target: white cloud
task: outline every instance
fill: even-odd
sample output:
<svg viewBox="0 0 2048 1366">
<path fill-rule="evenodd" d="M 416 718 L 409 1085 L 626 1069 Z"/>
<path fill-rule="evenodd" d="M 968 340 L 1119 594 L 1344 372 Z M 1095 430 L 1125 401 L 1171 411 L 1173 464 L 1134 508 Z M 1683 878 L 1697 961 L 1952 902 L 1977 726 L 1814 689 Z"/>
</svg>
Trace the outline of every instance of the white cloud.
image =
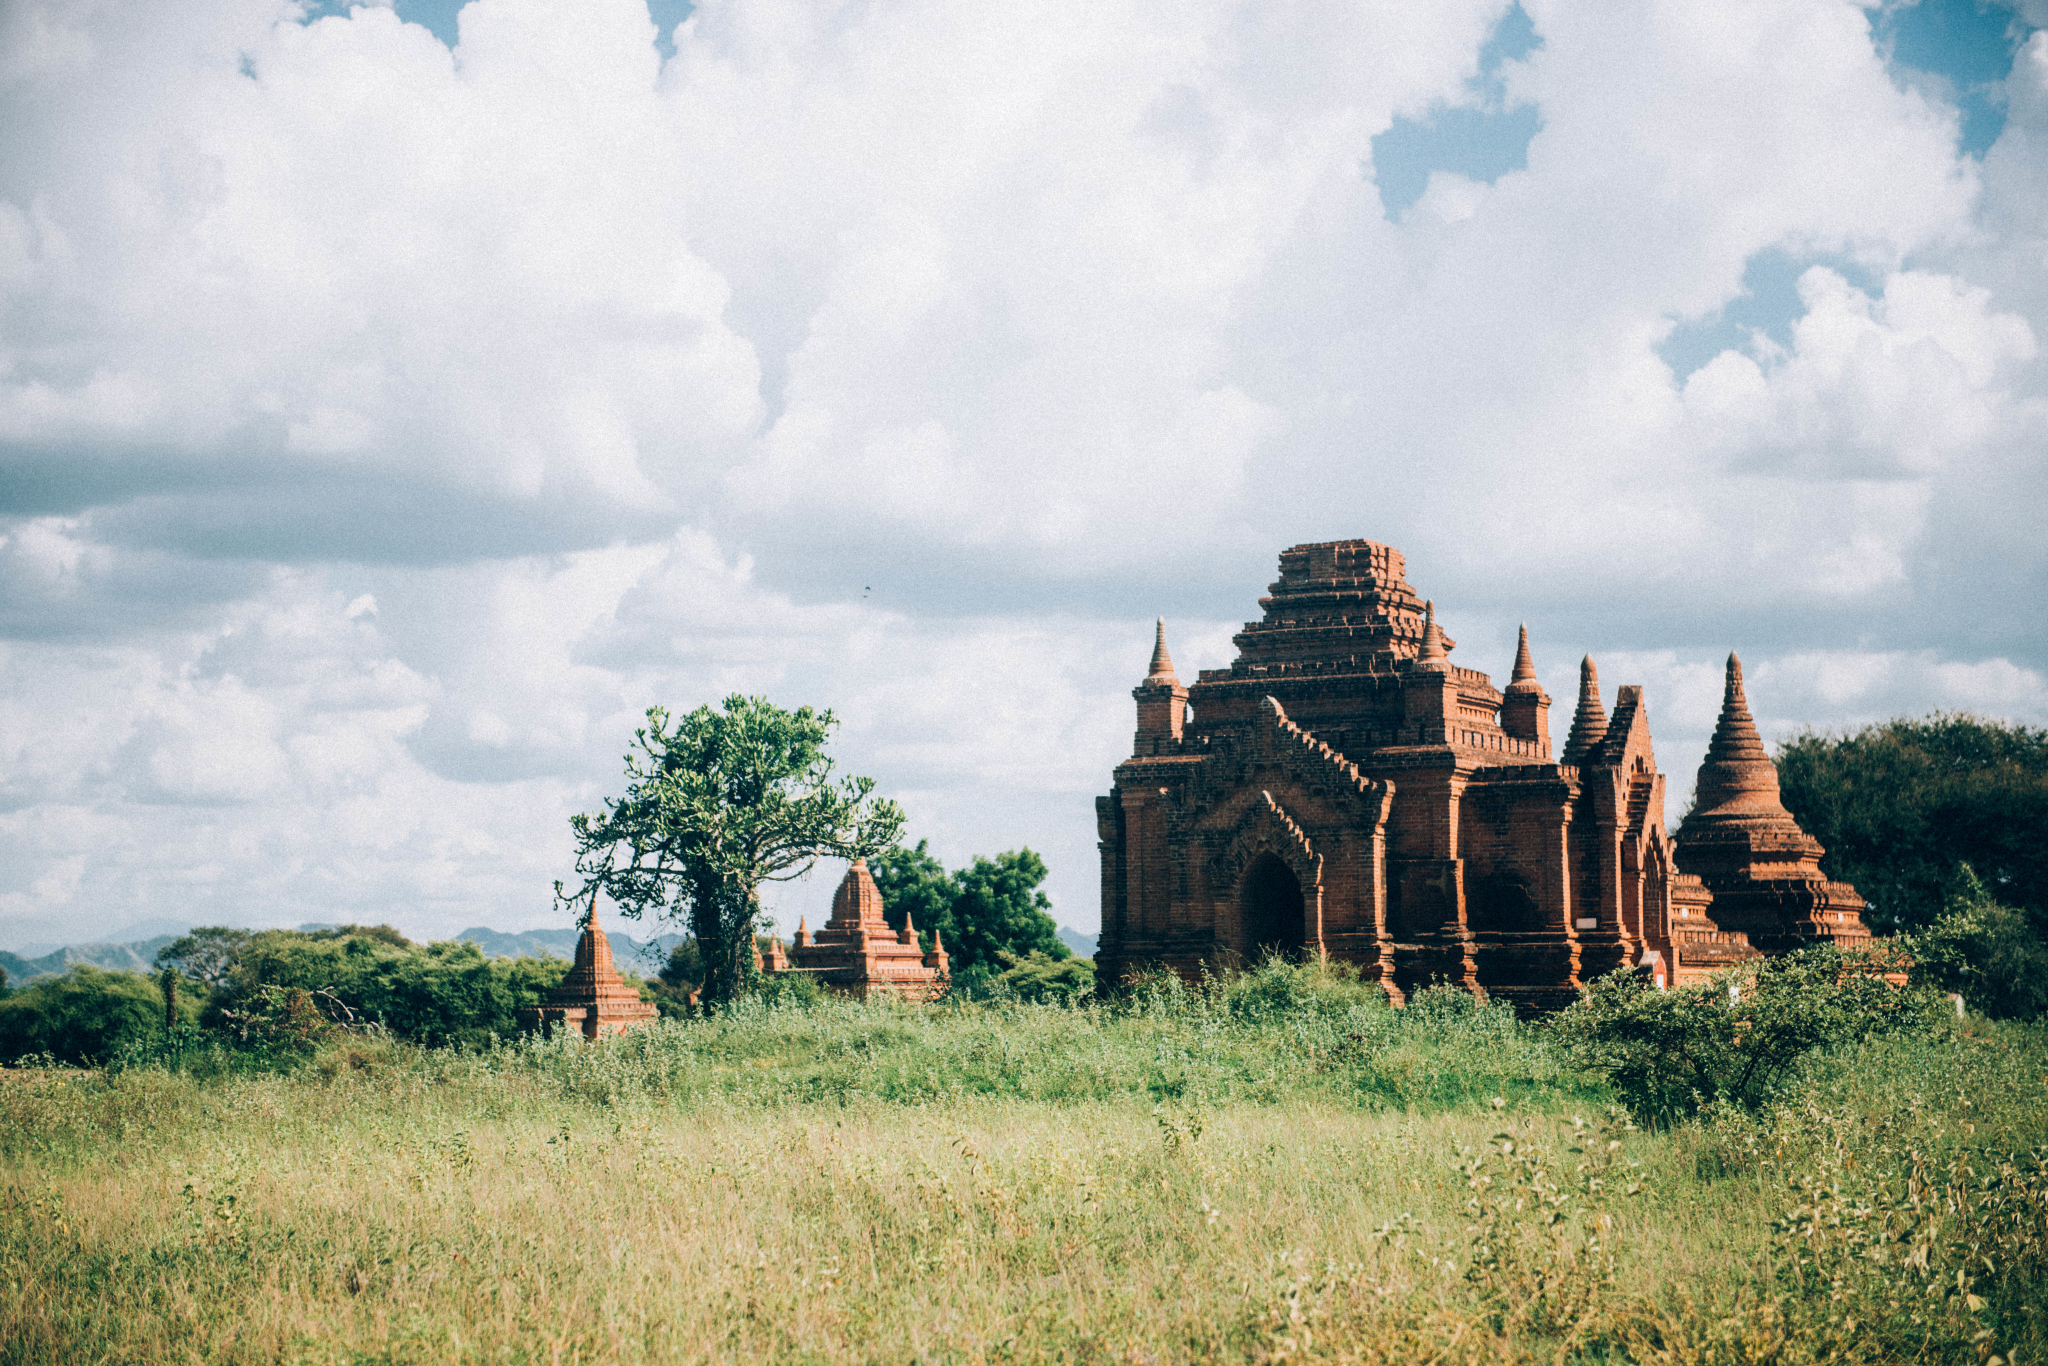
<svg viewBox="0 0 2048 1366">
<path fill-rule="evenodd" d="M 1463 93 L 1503 2 L 1311 8 L 1124 0 L 1064 11 L 708 0 L 661 66 L 640 0 L 474 0 L 454 52 L 381 6 L 300 24 L 275 0 L 116 10 L 78 0 L 21 0 L 0 18 L 0 693 L 0 914 L 400 920 L 445 929 L 547 915 L 547 882 L 567 872 L 565 817 L 606 791 L 637 716 L 747 690 L 836 708 L 847 765 L 880 776 L 950 860 L 1029 842 L 1051 855 L 1062 917 L 1094 922 L 1092 796 L 1125 746 L 1150 615 L 1167 611 L 1184 676 L 1223 662 L 1284 544 L 1364 534 L 1408 550 L 1415 584 L 1500 653 L 1502 622 L 1528 618 L 1648 685 L 1668 770 L 1685 771 L 1712 722 L 1724 636 L 1751 650 L 1760 711 L 1781 727 L 1962 705 L 2040 719 L 2048 397 L 2038 339 L 2048 320 L 2048 40 L 2037 34 L 2015 65 L 2007 130 L 1980 165 L 1955 155 L 1956 111 L 1888 73 L 1860 8 L 1831 0 L 1526 6 L 1543 43 L 1502 75 L 1542 117 L 1525 169 L 1487 186 L 1441 170 L 1401 223 L 1386 222 L 1368 162 L 1373 134 Z M 1655 350 L 1677 322 L 1715 316 L 1764 250 L 1856 264 L 1808 271 L 1788 343 L 1726 353 L 1678 384 Z"/>
</svg>

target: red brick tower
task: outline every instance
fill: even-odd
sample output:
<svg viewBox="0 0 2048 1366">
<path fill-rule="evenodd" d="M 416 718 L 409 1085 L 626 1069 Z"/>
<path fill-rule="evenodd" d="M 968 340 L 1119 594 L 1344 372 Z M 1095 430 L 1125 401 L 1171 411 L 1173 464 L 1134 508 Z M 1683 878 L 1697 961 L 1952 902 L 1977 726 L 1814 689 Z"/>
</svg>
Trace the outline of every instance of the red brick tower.
<svg viewBox="0 0 2048 1366">
<path fill-rule="evenodd" d="M 573 1026 L 589 1041 L 620 1032 L 655 1019 L 659 1012 L 653 1004 L 642 1001 L 616 970 L 610 945 L 593 908 L 589 920 L 578 941 L 571 970 L 540 1006 L 521 1011 L 524 1024 L 550 1035 L 557 1026 Z"/>
<path fill-rule="evenodd" d="M 1782 805 L 1778 776 L 1747 706 L 1739 657 L 1728 658 L 1722 711 L 1696 783 L 1694 809 L 1684 822 L 1678 842 L 1678 861 L 1687 872 L 1697 874 L 1713 895 L 1713 918 L 1728 930 L 1744 933 L 1756 948 L 1770 954 L 1823 938 L 1851 945 L 1869 939 L 1864 902 L 1851 885 L 1828 880 L 1818 864 L 1825 850 Z"/>
</svg>

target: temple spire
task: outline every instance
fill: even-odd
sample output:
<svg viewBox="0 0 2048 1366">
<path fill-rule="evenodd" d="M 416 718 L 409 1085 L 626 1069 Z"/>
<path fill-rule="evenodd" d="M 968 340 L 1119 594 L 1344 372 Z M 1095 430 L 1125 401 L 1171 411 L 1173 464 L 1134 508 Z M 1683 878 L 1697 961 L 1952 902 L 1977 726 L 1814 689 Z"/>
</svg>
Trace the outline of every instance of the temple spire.
<svg viewBox="0 0 2048 1366">
<path fill-rule="evenodd" d="M 1132 692 L 1136 707 L 1137 728 L 1133 745 L 1133 755 L 1149 755 L 1172 751 L 1181 744 L 1186 720 L 1188 691 L 1178 679 L 1167 647 L 1162 616 L 1156 623 L 1155 645 L 1148 675 Z"/>
<path fill-rule="evenodd" d="M 1148 674 L 1145 680 L 1146 684 L 1164 684 L 1177 687 L 1178 681 L 1165 638 L 1163 616 L 1156 623 L 1155 645 Z"/>
<path fill-rule="evenodd" d="M 1433 611 L 1433 602 L 1426 602 L 1423 638 L 1416 666 L 1420 670 L 1447 673 L 1451 670 L 1441 630 L 1435 621 Z"/>
<path fill-rule="evenodd" d="M 1532 655 L 1529 647 L 1526 623 L 1519 630 L 1518 645 L 1508 692 L 1515 693 L 1540 690 Z"/>
<path fill-rule="evenodd" d="M 1739 656 L 1731 652 L 1727 660 L 1722 710 L 1697 780 L 1694 818 L 1710 817 L 1716 814 L 1789 817 L 1782 806 L 1777 772 L 1761 739 L 1747 705 Z"/>
<path fill-rule="evenodd" d="M 1600 744 L 1607 731 L 1607 719 L 1601 702 L 1597 668 L 1588 654 L 1582 659 L 1579 698 L 1562 760 L 1567 765 L 1577 765 Z"/>
<path fill-rule="evenodd" d="M 1550 744 L 1548 714 L 1550 700 L 1539 684 L 1529 646 L 1526 624 L 1519 630 L 1518 645 L 1511 680 L 1504 692 L 1499 717 L 1500 726 L 1510 736 L 1536 745 L 1540 756 L 1547 759 Z"/>
</svg>

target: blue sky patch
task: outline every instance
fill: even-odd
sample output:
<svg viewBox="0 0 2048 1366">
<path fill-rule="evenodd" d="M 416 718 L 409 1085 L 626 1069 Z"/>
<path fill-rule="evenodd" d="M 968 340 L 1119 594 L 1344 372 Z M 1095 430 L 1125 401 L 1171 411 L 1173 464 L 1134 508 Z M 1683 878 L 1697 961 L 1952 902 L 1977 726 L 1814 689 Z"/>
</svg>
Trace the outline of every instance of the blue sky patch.
<svg viewBox="0 0 2048 1366">
<path fill-rule="evenodd" d="M 395 0 L 395 9 L 401 19 L 427 27 L 444 45 L 452 49 L 458 41 L 458 13 L 469 0 Z M 647 0 L 649 12 L 658 29 L 656 45 L 664 62 L 674 55 L 673 31 L 695 8 L 693 0 Z M 320 0 L 308 7 L 308 20 L 333 14 L 344 14 L 352 7 L 348 0 Z"/>
<path fill-rule="evenodd" d="M 1960 149 L 1980 159 L 2001 134 L 2006 118 L 2005 85 L 2017 51 L 2034 29 L 2009 5 L 1996 0 L 1919 0 L 1868 8 L 1874 39 L 1900 82 L 1927 88 L 1926 77 L 1936 77 L 1929 92 L 1955 103 L 1961 114 Z"/>
<path fill-rule="evenodd" d="M 1527 147 L 1540 127 L 1540 113 L 1534 105 L 1507 107 L 1500 69 L 1504 61 L 1519 60 L 1543 45 L 1527 13 L 1517 3 L 1508 10 L 1480 51 L 1480 75 L 1467 85 L 1473 103 L 1433 106 L 1421 121 L 1397 116 L 1389 128 L 1372 139 L 1372 165 L 1387 220 L 1394 221 L 1420 198 L 1433 171 L 1445 170 L 1490 184 L 1508 172 L 1527 167 Z"/>
<path fill-rule="evenodd" d="M 1774 247 L 1750 257 L 1743 278 L 1743 292 L 1710 317 L 1691 322 L 1681 322 L 1657 349 L 1680 384 L 1726 349 L 1748 353 L 1755 333 L 1761 333 L 1781 347 L 1791 347 L 1793 323 L 1806 312 L 1796 286 L 1801 273 L 1814 265 L 1824 265 L 1836 271 L 1857 288 L 1873 296 L 1881 291 L 1881 277 L 1848 258 L 1830 254 L 1796 254 Z"/>
</svg>

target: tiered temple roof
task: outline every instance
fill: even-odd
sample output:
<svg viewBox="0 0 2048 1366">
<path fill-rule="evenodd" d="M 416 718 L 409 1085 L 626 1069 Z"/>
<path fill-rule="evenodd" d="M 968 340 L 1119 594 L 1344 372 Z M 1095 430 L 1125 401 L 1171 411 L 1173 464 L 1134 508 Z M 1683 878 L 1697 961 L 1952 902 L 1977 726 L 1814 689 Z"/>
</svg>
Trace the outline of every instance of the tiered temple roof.
<svg viewBox="0 0 2048 1366">
<path fill-rule="evenodd" d="M 1233 638 L 1241 653 L 1228 670 L 1203 671 L 1203 680 L 1337 672 L 1385 672 L 1421 653 L 1426 629 L 1427 607 L 1405 580 L 1405 558 L 1392 547 L 1361 540 L 1298 546 L 1281 553 L 1280 578 L 1269 586 L 1269 596 L 1260 599 L 1264 620 L 1249 623 Z M 1444 650 L 1455 648 L 1455 641 L 1442 640 Z"/>
</svg>

